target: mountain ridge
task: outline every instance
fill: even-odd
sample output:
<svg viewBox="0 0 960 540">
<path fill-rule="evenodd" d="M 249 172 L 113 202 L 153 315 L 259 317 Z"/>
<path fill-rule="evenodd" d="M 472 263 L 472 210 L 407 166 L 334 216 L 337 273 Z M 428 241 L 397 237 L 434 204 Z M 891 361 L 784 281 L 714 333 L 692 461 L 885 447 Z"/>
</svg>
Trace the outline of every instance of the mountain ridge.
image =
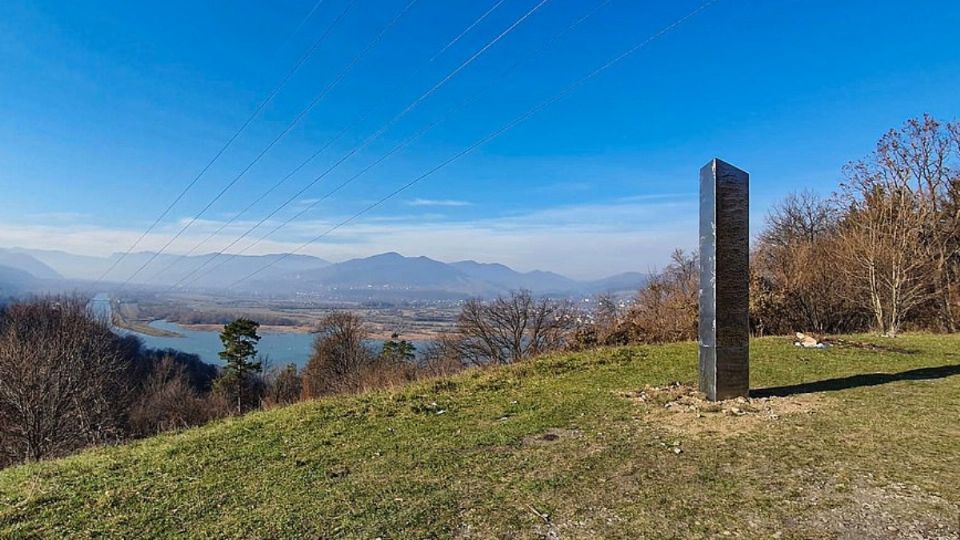
<svg viewBox="0 0 960 540">
<path fill-rule="evenodd" d="M 271 295 L 289 295 L 312 294 L 352 300 L 385 299 L 449 299 L 497 295 L 513 290 L 525 289 L 539 295 L 574 295 L 637 290 L 646 280 L 646 275 L 634 271 L 596 280 L 577 280 L 547 270 L 518 271 L 502 263 L 467 260 L 444 262 L 425 256 L 407 256 L 393 251 L 335 262 L 308 255 L 278 253 L 262 255 L 221 255 L 210 253 L 188 256 L 161 254 L 130 283 L 139 287 L 168 288 L 182 280 L 185 291 L 219 291 L 259 270 L 259 274 L 229 291 Z M 97 281 L 121 256 L 118 252 L 105 257 L 75 255 L 61 250 L 0 249 L 0 254 L 19 260 L 22 266 L 33 266 L 62 279 L 84 282 Z M 109 274 L 104 283 L 119 282 L 135 272 L 155 255 L 149 251 L 129 253 Z"/>
<path fill-rule="evenodd" d="M 40 279 L 61 279 L 64 277 L 53 268 L 27 252 L 13 249 L 0 248 L 0 266 L 21 270 L 30 274 L 33 278 Z"/>
</svg>

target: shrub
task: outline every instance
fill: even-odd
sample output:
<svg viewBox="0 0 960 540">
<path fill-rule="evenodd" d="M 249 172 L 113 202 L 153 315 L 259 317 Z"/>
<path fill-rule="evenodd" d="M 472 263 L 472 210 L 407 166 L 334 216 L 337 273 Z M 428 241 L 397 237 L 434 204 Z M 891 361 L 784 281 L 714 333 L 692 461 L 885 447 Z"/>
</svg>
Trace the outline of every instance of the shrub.
<svg viewBox="0 0 960 540">
<path fill-rule="evenodd" d="M 124 341 L 111 332 L 109 324 L 93 315 L 84 299 L 77 297 L 47 297 L 10 305 L 0 321 L 0 449 L 8 461 L 32 460 L 61 455 L 90 444 L 115 441 L 124 436 L 125 413 L 132 398 L 132 363 L 125 355 Z"/>
</svg>

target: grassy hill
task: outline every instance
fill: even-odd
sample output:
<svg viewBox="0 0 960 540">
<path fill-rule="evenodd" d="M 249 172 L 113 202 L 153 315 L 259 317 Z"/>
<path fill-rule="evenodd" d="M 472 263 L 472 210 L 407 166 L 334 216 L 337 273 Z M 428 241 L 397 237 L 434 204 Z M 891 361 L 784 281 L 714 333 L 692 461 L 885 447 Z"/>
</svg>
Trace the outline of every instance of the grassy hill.
<svg viewBox="0 0 960 540">
<path fill-rule="evenodd" d="M 747 403 L 705 404 L 669 383 L 696 380 L 695 344 L 631 347 L 549 357 L 501 369 L 473 372 L 390 391 L 306 403 L 118 447 L 98 449 L 65 459 L 0 471 L 0 538 L 686 538 L 711 537 L 770 538 L 957 538 L 960 512 L 960 336 L 909 335 L 892 341 L 858 336 L 858 342 L 823 350 L 801 350 L 782 338 L 760 339 L 752 344 L 753 387 L 769 390 Z"/>
</svg>

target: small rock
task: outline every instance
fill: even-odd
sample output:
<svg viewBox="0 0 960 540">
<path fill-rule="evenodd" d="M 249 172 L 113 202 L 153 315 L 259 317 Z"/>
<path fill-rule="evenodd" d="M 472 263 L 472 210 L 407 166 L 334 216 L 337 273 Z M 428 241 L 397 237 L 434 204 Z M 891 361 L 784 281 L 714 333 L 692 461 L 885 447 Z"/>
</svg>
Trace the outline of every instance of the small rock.
<svg viewBox="0 0 960 540">
<path fill-rule="evenodd" d="M 674 447 L 673 450 L 673 452 L 677 455 L 681 454 L 682 453 L 682 449 L 678 447 Z"/>
</svg>

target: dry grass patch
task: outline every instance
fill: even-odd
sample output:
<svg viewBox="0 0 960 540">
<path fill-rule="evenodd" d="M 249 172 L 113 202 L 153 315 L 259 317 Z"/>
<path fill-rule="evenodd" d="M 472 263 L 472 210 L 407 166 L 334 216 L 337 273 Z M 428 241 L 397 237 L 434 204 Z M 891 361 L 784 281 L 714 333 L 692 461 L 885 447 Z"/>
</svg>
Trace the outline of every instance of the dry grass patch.
<svg viewBox="0 0 960 540">
<path fill-rule="evenodd" d="M 663 387 L 647 386 L 641 391 L 624 393 L 626 397 L 640 403 L 658 424 L 669 430 L 683 434 L 715 434 L 725 437 L 753 430 L 777 421 L 786 416 L 814 413 L 821 404 L 820 398 L 814 394 L 786 397 L 739 398 L 714 402 L 706 399 L 705 395 L 690 385 L 675 382 Z"/>
<path fill-rule="evenodd" d="M 900 483 L 878 487 L 861 482 L 854 485 L 830 484 L 818 487 L 809 485 L 804 497 L 815 503 L 823 501 L 835 501 L 839 499 L 839 504 L 819 504 L 828 507 L 796 520 L 788 520 L 787 527 L 794 535 L 819 537 L 824 536 L 841 540 L 878 540 L 891 538 L 925 540 L 954 540 L 960 537 L 960 509 L 941 497 L 928 493 L 916 486 Z"/>
</svg>

